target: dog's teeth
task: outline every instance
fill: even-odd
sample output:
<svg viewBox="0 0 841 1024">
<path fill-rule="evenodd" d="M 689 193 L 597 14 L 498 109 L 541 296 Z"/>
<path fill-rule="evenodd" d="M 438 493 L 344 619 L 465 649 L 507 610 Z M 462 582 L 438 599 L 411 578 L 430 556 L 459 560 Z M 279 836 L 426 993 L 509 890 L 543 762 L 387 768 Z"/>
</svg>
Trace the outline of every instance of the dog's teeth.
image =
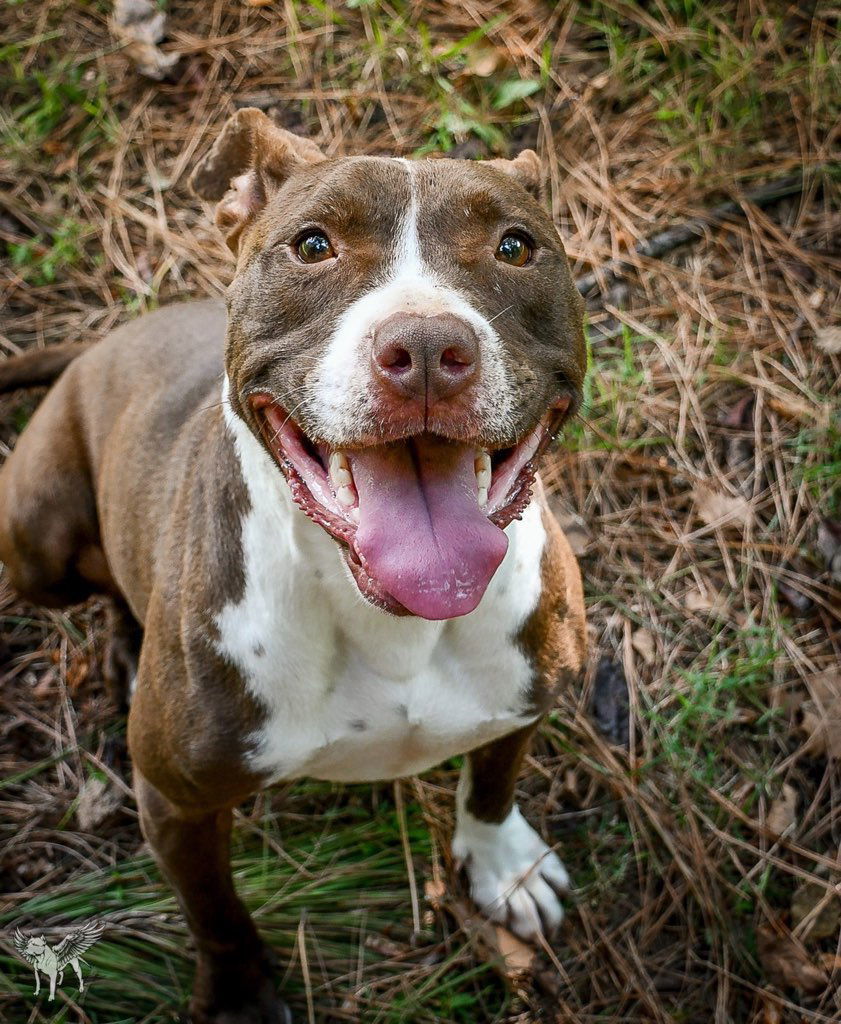
<svg viewBox="0 0 841 1024">
<path fill-rule="evenodd" d="M 488 498 L 488 491 L 491 483 L 492 473 L 490 455 L 486 452 L 482 451 L 475 457 L 474 468 L 476 477 L 478 494 L 478 501 L 480 506 L 484 506 L 487 502 Z"/>
<path fill-rule="evenodd" d="M 348 507 L 356 506 L 357 500 L 353 478 L 348 459 L 344 453 L 339 451 L 330 454 L 328 465 L 329 478 L 338 499 L 343 506 Z"/>
<path fill-rule="evenodd" d="M 355 523 L 359 523 L 358 498 L 348 457 L 344 452 L 336 451 L 330 454 L 328 461 L 328 475 L 338 502 L 345 511 L 348 519 Z"/>
<path fill-rule="evenodd" d="M 337 489 L 336 496 L 339 503 L 346 508 L 352 508 L 356 506 L 357 502 L 357 497 L 354 488 L 347 486 L 342 486 Z"/>
<path fill-rule="evenodd" d="M 353 478 L 350 469 L 349 463 L 345 453 L 338 451 L 330 454 L 328 467 L 330 479 L 337 488 L 344 486 L 351 486 L 353 482 Z"/>
</svg>

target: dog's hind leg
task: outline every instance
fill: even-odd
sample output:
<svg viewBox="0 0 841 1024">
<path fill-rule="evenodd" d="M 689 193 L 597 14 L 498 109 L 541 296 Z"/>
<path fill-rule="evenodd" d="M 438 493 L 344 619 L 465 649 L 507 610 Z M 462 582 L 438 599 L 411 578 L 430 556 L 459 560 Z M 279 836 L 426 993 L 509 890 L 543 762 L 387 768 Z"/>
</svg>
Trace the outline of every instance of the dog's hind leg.
<svg viewBox="0 0 841 1024">
<path fill-rule="evenodd" d="M 22 597 L 46 606 L 63 606 L 84 600 L 93 593 L 113 592 L 115 588 L 101 542 L 86 441 L 80 421 L 72 386 L 77 364 L 70 365 L 26 427 L 0 473 L 0 556 L 12 585 Z"/>
</svg>

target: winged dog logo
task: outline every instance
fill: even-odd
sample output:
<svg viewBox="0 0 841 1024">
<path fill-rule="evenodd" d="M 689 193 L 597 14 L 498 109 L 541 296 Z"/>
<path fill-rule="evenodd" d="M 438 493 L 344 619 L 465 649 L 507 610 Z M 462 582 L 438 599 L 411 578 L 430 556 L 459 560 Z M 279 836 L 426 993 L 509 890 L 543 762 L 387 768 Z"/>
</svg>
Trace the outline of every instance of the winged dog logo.
<svg viewBox="0 0 841 1024">
<path fill-rule="evenodd" d="M 28 936 L 22 934 L 19 928 L 15 929 L 12 938 L 13 944 L 19 956 L 33 967 L 35 975 L 35 984 L 34 995 L 39 995 L 41 986 L 41 973 L 49 982 L 49 999 L 54 1001 L 56 985 L 62 985 L 65 967 L 71 966 L 77 977 L 80 992 L 84 991 L 84 983 L 80 963 L 83 954 L 101 938 L 105 929 L 104 922 L 92 920 L 70 933 L 54 946 L 50 946 L 43 934 Z"/>
</svg>

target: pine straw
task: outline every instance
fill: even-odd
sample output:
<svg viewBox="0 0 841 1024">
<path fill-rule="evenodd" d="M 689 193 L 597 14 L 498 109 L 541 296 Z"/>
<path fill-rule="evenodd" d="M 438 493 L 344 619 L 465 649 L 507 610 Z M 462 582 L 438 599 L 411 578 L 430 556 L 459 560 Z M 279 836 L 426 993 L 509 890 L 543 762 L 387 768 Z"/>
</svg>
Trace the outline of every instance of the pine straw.
<svg viewBox="0 0 841 1024">
<path fill-rule="evenodd" d="M 528 815 L 561 850 L 579 887 L 568 921 L 536 978 L 505 986 L 446 912 L 426 905 L 424 879 L 455 881 L 446 854 L 455 770 L 450 766 L 403 785 L 404 813 L 392 787 L 295 786 L 243 808 L 235 855 L 238 878 L 270 941 L 290 963 L 285 986 L 300 1020 L 824 1022 L 839 1018 L 838 977 L 805 994 L 756 943 L 764 928 L 788 936 L 792 893 L 808 880 L 836 904 L 841 834 L 837 767 L 805 750 L 798 710 L 810 678 L 839 661 L 838 602 L 814 548 L 818 519 L 839 514 L 839 360 L 814 346 L 815 332 L 832 324 L 839 296 L 837 15 L 831 4 L 818 4 L 812 18 L 762 0 L 743 5 L 421 2 L 405 9 L 213 2 L 175 4 L 167 46 L 184 53 L 176 82 L 152 85 L 134 76 L 107 36 L 105 5 L 54 2 L 3 7 L 4 58 L 0 235 L 14 259 L 3 263 L 0 344 L 6 353 L 63 340 L 97 338 L 117 323 L 175 297 L 221 293 L 231 274 L 224 250 L 184 183 L 194 160 L 232 109 L 256 102 L 289 127 L 308 131 L 329 153 L 407 153 L 444 142 L 468 157 L 534 144 L 547 162 L 552 208 L 579 276 L 627 254 L 641 238 L 767 180 L 802 171 L 803 195 L 710 229 L 702 241 L 661 260 L 631 257 L 639 271 L 590 300 L 591 369 L 587 410 L 562 444 L 547 474 L 565 523 L 579 523 L 594 653 L 623 663 L 632 709 L 630 751 L 609 745 L 588 715 L 590 685 L 564 696 L 541 736 L 520 790 Z M 104 615 L 98 602 L 62 615 L 24 606 L 3 591 L 0 773 L 2 922 L 67 924 L 98 914 L 110 920 L 109 936 L 89 954 L 96 980 L 79 1004 L 70 984 L 41 1019 L 173 1021 L 187 996 L 190 969 L 182 922 L 141 845 L 122 740 L 100 684 Z M 75 817 L 80 789 L 93 776 L 109 782 L 122 806 L 107 822 L 85 833 Z M 0 1018 L 32 1020 L 29 974 L 10 957 L 1 962 Z M 841 949 L 838 933 L 816 940 L 800 925 L 793 940 L 813 962 L 831 966 Z M 781 839 L 768 826 L 769 811 L 786 784 L 797 796 L 795 821 Z M 493 109 L 494 89 L 516 76 L 543 83 L 527 101 Z M 4 400 L 0 442 L 8 444 L 35 404 L 33 395 Z M 709 522 L 709 493 L 743 499 L 740 524 Z M 491 52 L 497 67 L 487 79 L 462 66 Z M 800 614 L 781 596 L 781 584 L 812 602 Z M 745 396 L 755 401 L 736 428 L 724 422 Z M 433 76 L 453 81 L 451 97 Z"/>
</svg>

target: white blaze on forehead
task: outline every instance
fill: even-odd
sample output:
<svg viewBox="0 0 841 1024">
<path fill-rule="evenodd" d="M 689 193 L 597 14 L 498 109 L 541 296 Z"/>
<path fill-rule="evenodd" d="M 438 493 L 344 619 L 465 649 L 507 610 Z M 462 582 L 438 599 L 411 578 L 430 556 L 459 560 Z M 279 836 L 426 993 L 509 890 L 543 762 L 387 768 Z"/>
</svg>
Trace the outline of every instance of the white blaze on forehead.
<svg viewBox="0 0 841 1024">
<path fill-rule="evenodd" d="M 502 341 L 491 323 L 444 277 L 432 270 L 424 259 L 419 224 L 420 202 L 417 181 L 417 168 L 410 160 L 396 159 L 392 162 L 403 166 L 408 177 L 410 200 L 399 225 L 393 248 L 393 259 L 385 261 L 387 278 L 352 303 L 340 318 L 329 341 L 326 352 L 306 386 L 310 416 L 319 423 L 321 434 L 339 444 L 343 439 L 352 440 L 364 428 L 378 426 L 371 403 L 373 382 L 370 357 L 373 333 L 377 325 L 397 311 L 429 315 L 448 313 L 459 317 L 474 329 L 480 345 L 480 378 L 477 391 L 477 416 L 493 433 L 508 433 L 516 399 L 513 386 L 502 355 Z"/>
</svg>

